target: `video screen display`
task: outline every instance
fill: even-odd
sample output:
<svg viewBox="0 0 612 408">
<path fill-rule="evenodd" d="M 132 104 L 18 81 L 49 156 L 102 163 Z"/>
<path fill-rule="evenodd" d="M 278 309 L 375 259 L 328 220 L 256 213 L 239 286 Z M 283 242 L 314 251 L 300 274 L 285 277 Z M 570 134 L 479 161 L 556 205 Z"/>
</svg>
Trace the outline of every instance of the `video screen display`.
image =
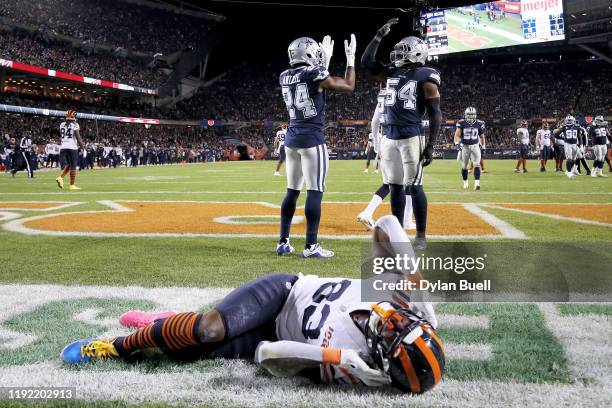
<svg viewBox="0 0 612 408">
<path fill-rule="evenodd" d="M 445 10 L 441 10 L 422 14 L 423 23 L 427 24 L 427 39 L 431 55 L 437 55 L 502 47 L 561 40 L 565 38 L 562 0 L 512 0 L 508 1 L 497 1 Z"/>
</svg>

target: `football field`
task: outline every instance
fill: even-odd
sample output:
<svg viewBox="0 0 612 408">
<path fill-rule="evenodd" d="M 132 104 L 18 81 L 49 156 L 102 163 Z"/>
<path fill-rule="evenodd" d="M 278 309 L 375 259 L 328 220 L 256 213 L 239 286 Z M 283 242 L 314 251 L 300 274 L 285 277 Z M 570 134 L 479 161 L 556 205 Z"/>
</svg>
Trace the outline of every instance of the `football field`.
<svg viewBox="0 0 612 408">
<path fill-rule="evenodd" d="M 509 15 L 505 18 L 501 19 L 496 22 L 489 21 L 485 11 L 477 11 L 480 18 L 480 24 L 475 24 L 472 16 L 462 14 L 455 10 L 446 10 L 446 17 L 448 21 L 449 43 L 449 47 L 451 52 L 469 51 L 478 49 L 511 46 L 524 43 L 520 17 Z M 471 23 L 474 28 L 472 29 L 467 28 Z"/>
<path fill-rule="evenodd" d="M 381 175 L 363 173 L 363 161 L 331 161 L 324 202 L 319 241 L 337 254 L 330 260 L 302 259 L 298 256 L 277 257 L 274 251 L 278 233 L 279 209 L 286 187 L 285 177 L 273 177 L 274 162 L 231 162 L 170 166 L 106 169 L 79 172 L 77 182 L 82 191 L 59 190 L 54 182 L 57 172 L 41 171 L 30 181 L 20 172 L 15 179 L 0 172 L 0 386 L 75 386 L 80 405 L 116 406 L 141 403 L 228 406 L 563 406 L 612 406 L 612 298 L 609 303 L 442 303 L 435 305 L 448 360 L 445 379 L 437 388 L 421 396 L 400 395 L 391 390 L 315 386 L 302 379 L 274 379 L 248 362 L 218 360 L 179 365 L 154 352 L 146 361 L 107 361 L 75 368 L 61 364 L 58 357 L 63 345 L 80 338 L 125 334 L 116 318 L 126 310 L 207 310 L 235 286 L 269 273 L 298 273 L 359 278 L 362 246 L 369 235 L 355 219 L 381 183 Z M 438 160 L 426 169 L 424 183 L 429 202 L 428 230 L 431 242 L 474 243 L 507 261 L 495 272 L 509 279 L 521 279 L 540 264 L 562 259 L 570 247 L 589 269 L 596 268 L 602 289 L 612 287 L 611 263 L 589 265 L 590 251 L 610 244 L 612 236 L 612 179 L 583 176 L 569 181 L 563 173 L 539 172 L 535 161 L 528 162 L 530 173 L 513 174 L 514 161 L 486 161 L 488 173 L 482 175 L 481 191 L 463 190 L 458 162 Z M 303 247 L 305 192 L 298 202 L 292 242 L 298 251 Z M 388 198 L 375 215 L 389 214 Z M 572 283 L 578 291 L 585 291 L 578 280 Z"/>
</svg>

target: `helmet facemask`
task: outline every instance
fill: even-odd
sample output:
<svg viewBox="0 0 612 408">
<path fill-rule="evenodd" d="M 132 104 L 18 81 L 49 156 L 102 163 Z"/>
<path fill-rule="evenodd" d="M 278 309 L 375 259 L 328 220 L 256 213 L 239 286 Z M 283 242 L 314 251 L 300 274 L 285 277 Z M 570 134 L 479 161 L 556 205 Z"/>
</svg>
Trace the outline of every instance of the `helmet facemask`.
<svg viewBox="0 0 612 408">
<path fill-rule="evenodd" d="M 389 302 L 382 302 L 372 306 L 372 311 L 366 325 L 366 339 L 370 354 L 376 365 L 391 377 L 392 384 L 403 391 L 414 393 L 421 393 L 433 387 L 440 381 L 445 366 L 444 353 L 439 339 L 428 322 L 407 309 L 401 308 L 396 309 Z M 421 351 L 416 351 L 422 347 L 427 348 L 427 352 L 434 361 L 435 369 L 430 365 L 430 360 L 425 361 Z M 432 345 L 427 346 L 425 341 L 431 341 Z M 420 343 L 419 347 L 414 343 Z"/>
</svg>

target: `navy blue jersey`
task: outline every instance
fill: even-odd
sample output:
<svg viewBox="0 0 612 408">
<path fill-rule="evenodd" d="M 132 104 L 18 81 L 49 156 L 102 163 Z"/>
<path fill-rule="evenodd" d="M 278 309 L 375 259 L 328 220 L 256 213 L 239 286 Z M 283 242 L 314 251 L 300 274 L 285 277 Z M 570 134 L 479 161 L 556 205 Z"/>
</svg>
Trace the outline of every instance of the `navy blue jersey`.
<svg viewBox="0 0 612 408">
<path fill-rule="evenodd" d="M 440 87 L 440 74 L 437 70 L 427 67 L 420 67 L 412 69 L 405 69 L 387 66 L 387 75 L 385 104 L 385 136 L 390 139 L 403 139 L 423 135 L 422 118 L 425 112 L 425 99 L 423 93 L 423 83 L 431 82 Z"/>
<path fill-rule="evenodd" d="M 581 135 L 581 127 L 577 124 L 572 125 L 563 125 L 559 133 L 559 137 L 563 139 L 566 144 L 579 144 L 579 138 Z"/>
<path fill-rule="evenodd" d="M 456 124 L 457 128 L 461 129 L 461 142 L 465 145 L 469 145 L 478 144 L 480 139 L 479 138 L 480 135 L 484 134 L 485 127 L 485 123 L 481 120 L 477 120 L 473 123 L 470 123 L 464 119 L 460 119 Z"/>
<path fill-rule="evenodd" d="M 323 67 L 300 66 L 296 68 L 291 68 L 281 73 L 279 81 L 281 86 L 282 93 L 289 115 L 289 123 L 284 146 L 291 147 L 312 147 L 324 143 L 323 129 L 325 125 L 325 92 L 319 89 L 320 83 L 329 77 L 329 72 Z"/>
<path fill-rule="evenodd" d="M 604 125 L 591 125 L 587 127 L 588 137 L 593 140 L 593 144 L 598 145 L 607 145 L 607 127 Z"/>
</svg>

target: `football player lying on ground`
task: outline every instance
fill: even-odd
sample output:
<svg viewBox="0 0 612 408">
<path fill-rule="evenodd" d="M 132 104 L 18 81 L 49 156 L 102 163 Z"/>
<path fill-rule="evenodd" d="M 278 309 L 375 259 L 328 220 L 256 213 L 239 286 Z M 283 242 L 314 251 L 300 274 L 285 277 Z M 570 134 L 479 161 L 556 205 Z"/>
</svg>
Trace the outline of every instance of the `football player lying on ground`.
<svg viewBox="0 0 612 408">
<path fill-rule="evenodd" d="M 361 301 L 362 280 L 274 274 L 256 279 L 234 290 L 213 309 L 204 313 L 162 313 L 128 312 L 120 318 L 121 324 L 140 329 L 128 336 L 105 339 L 77 341 L 66 346 L 60 356 L 65 363 L 80 364 L 107 358 L 124 358 L 147 348 L 160 348 L 172 358 L 185 361 L 202 358 L 252 358 L 273 375 L 280 377 L 304 375 L 318 382 L 358 384 L 377 386 L 389 384 L 405 392 L 422 393 L 439 383 L 444 372 L 445 358 L 443 346 L 435 330 L 437 323 L 432 306 L 427 302 L 405 302 L 410 300 L 405 292 L 392 292 L 387 296 L 392 300 L 376 303 Z M 396 217 L 389 215 L 378 220 L 373 231 L 373 255 L 378 257 L 408 254 L 414 256 L 408 238 Z M 420 281 L 420 273 L 408 273 L 403 270 L 385 275 L 391 283 L 399 278 Z"/>
</svg>

